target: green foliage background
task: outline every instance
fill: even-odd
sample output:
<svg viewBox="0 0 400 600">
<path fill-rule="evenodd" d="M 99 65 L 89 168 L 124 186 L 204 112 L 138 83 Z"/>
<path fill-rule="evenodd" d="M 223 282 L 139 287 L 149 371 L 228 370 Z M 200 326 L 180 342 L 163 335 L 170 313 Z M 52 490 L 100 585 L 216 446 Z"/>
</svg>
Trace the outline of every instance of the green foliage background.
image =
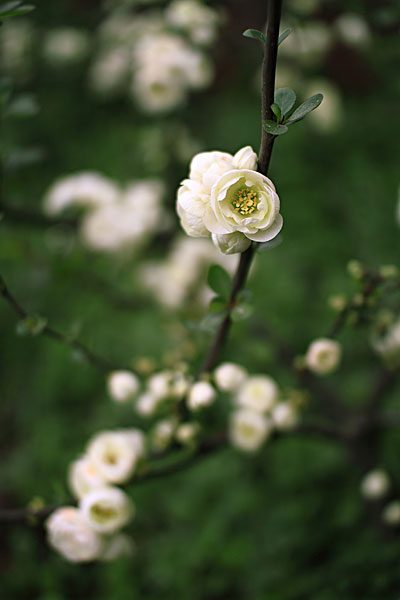
<svg viewBox="0 0 400 600">
<path fill-rule="evenodd" d="M 359 490 L 360 474 L 345 450 L 334 441 L 286 436 L 249 458 L 229 448 L 180 474 L 131 487 L 138 515 L 130 528 L 138 546 L 135 559 L 82 566 L 70 565 L 47 547 L 41 527 L 1 523 L 0 589 L 5 600 L 34 600 L 157 598 L 288 600 L 397 600 L 400 596 L 400 541 L 398 533 L 385 540 L 371 527 Z M 308 74 L 331 76 L 343 94 L 343 119 L 333 132 L 321 133 L 305 120 L 276 141 L 270 172 L 280 194 L 285 224 L 282 245 L 259 256 L 248 285 L 254 292 L 255 311 L 251 318 L 235 326 L 222 358 L 238 361 L 254 372 L 268 372 L 284 386 L 295 385 L 263 333 L 263 323 L 272 326 L 299 355 L 311 339 L 325 334 L 334 317 L 325 300 L 331 293 L 354 291 L 344 267 L 355 256 L 372 267 L 398 262 L 400 242 L 394 215 L 398 182 L 398 122 L 395 117 L 398 104 L 396 42 L 391 26 L 377 26 L 367 1 L 322 3 L 323 16 L 348 9 L 365 15 L 374 31 L 369 49 L 356 53 L 368 75 L 362 80 L 335 56 Z M 22 507 L 37 495 L 50 504 L 70 497 L 65 483 L 67 466 L 83 449 L 87 439 L 99 429 L 138 423 L 131 408 L 114 406 L 107 396 L 102 375 L 64 347 L 42 337 L 23 338 L 16 336 L 16 317 L 5 303 L 0 304 L 1 340 L 1 505 Z M 170 330 L 189 315 L 169 316 L 146 298 L 131 275 L 140 255 L 122 263 L 81 248 L 72 231 L 29 226 L 8 218 L 6 210 L 0 225 L 1 270 L 10 288 L 30 312 L 45 315 L 53 326 L 67 333 L 77 327 L 80 339 L 116 363 L 128 363 L 143 355 L 155 357 L 161 366 L 163 355 L 177 343 Z M 122 182 L 154 175 L 161 175 L 168 184 L 168 203 L 172 210 L 176 187 L 188 168 L 172 160 L 166 170 L 155 146 L 150 158 L 143 156 L 140 143 L 151 128 L 166 127 L 166 122 L 143 117 L 125 100 L 102 104 L 85 87 L 85 68 L 49 72 L 38 58 L 34 78 L 16 89 L 35 93 L 41 110 L 36 118 L 3 122 L 3 147 L 41 145 L 46 152 L 43 163 L 5 173 L 2 193 L 8 203 L 41 211 L 41 197 L 55 178 L 76 171 L 95 169 Z M 224 2 L 229 19 L 215 53 L 217 79 L 210 91 L 192 96 L 185 110 L 166 121 L 171 133 L 181 118 L 204 148 L 234 152 L 248 143 L 258 148 L 260 133 L 260 100 L 253 81 L 261 58 L 258 44 L 239 35 L 247 27 L 263 28 L 264 2 Z M 365 329 L 352 328 L 340 336 L 344 349 L 343 368 L 329 380 L 348 405 L 362 404 L 378 367 Z M 39 30 L 66 24 L 92 28 L 102 14 L 96 2 L 39 1 L 31 19 Z M 380 460 L 400 488 L 399 433 L 385 434 Z M 162 237 L 144 251 L 145 258 L 162 256 L 171 240 Z M 193 364 L 199 363 L 210 338 L 194 337 L 199 349 Z M 121 294 L 140 298 L 134 307 L 121 306 Z M 398 406 L 399 386 L 387 401 L 387 406 Z"/>
</svg>

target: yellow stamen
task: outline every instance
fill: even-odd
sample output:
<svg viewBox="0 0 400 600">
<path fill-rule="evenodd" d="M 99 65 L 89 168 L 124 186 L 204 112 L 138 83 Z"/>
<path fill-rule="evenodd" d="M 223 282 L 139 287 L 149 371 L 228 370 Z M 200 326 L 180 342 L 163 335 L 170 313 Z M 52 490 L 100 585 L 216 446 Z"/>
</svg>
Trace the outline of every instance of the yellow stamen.
<svg viewBox="0 0 400 600">
<path fill-rule="evenodd" d="M 257 201 L 258 197 L 256 192 L 249 188 L 243 187 L 236 192 L 233 197 L 231 201 L 232 206 L 234 211 L 242 215 L 246 216 L 252 214 L 257 208 Z"/>
</svg>

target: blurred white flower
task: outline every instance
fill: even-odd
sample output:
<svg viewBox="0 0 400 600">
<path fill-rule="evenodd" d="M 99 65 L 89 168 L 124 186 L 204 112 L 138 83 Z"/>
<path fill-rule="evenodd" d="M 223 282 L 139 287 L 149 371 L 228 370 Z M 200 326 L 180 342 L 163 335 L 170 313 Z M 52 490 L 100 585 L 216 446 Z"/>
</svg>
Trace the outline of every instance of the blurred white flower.
<svg viewBox="0 0 400 600">
<path fill-rule="evenodd" d="M 358 47 L 363 47 L 370 42 L 371 34 L 367 23 L 364 17 L 355 13 L 344 13 L 335 21 L 334 26 L 336 31 L 340 39 L 350 45 Z"/>
<path fill-rule="evenodd" d="M 390 481 L 388 475 L 384 470 L 380 469 L 376 469 L 366 474 L 361 483 L 361 492 L 364 497 L 370 500 L 376 500 L 381 498 L 385 496 L 388 491 L 390 487 Z"/>
<path fill-rule="evenodd" d="M 313 65 L 319 63 L 331 44 L 332 36 L 331 29 L 325 23 L 314 21 L 301 25 L 297 23 L 294 29 L 284 42 L 280 47 L 280 56 L 295 59 L 306 65 Z M 282 30 L 286 28 L 282 25 Z"/>
<path fill-rule="evenodd" d="M 298 413 L 294 406 L 288 402 L 280 402 L 272 409 L 272 413 L 271 415 L 272 421 L 276 429 L 284 431 L 292 429 L 297 425 L 298 421 Z"/>
<path fill-rule="evenodd" d="M 48 541 L 50 545 L 64 556 L 68 560 L 72 562 L 86 562 L 94 560 L 98 557 L 102 550 L 102 539 L 87 523 L 80 511 L 77 508 L 65 506 L 58 509 L 48 518 L 45 524 L 47 531 Z"/>
<path fill-rule="evenodd" d="M 125 557 L 130 557 L 134 555 L 136 550 L 134 541 L 131 537 L 123 533 L 119 533 L 108 538 L 104 537 L 103 549 L 98 558 L 103 561 L 110 561 Z"/>
<path fill-rule="evenodd" d="M 102 431 L 95 435 L 90 441 L 87 448 L 87 453 L 93 463 L 101 475 L 107 482 L 116 483 L 122 483 L 128 480 L 134 472 L 137 463 L 144 453 L 145 449 L 144 436 L 139 430 L 129 429 L 124 430 Z"/>
<path fill-rule="evenodd" d="M 211 238 L 215 246 L 224 254 L 229 255 L 244 252 L 251 245 L 251 240 L 246 237 L 243 233 L 237 232 L 226 234 L 218 234 L 212 233 Z"/>
<path fill-rule="evenodd" d="M 79 62 L 87 56 L 90 48 L 90 38 L 86 31 L 77 29 L 72 27 L 60 27 L 48 31 L 43 40 L 43 56 L 48 63 L 54 66 L 63 66 Z"/>
<path fill-rule="evenodd" d="M 236 411 L 231 415 L 229 433 L 231 443 L 236 447 L 247 452 L 256 452 L 264 443 L 272 430 L 272 425 L 268 419 L 258 412 L 245 408 Z"/>
<path fill-rule="evenodd" d="M 321 376 L 330 374 L 337 369 L 341 358 L 341 346 L 337 341 L 326 338 L 320 338 L 313 341 L 310 345 L 305 356 L 305 363 L 309 370 Z"/>
<path fill-rule="evenodd" d="M 400 319 L 389 327 L 385 334 L 379 337 L 374 337 L 371 342 L 373 348 L 383 359 L 387 363 L 389 367 L 397 367 L 400 363 Z"/>
<path fill-rule="evenodd" d="M 111 534 L 126 525 L 133 517 L 135 511 L 133 503 L 130 499 L 119 487 L 107 486 L 106 487 L 95 489 L 90 492 L 81 499 L 79 508 L 84 519 L 88 525 L 95 531 L 99 533 Z"/>
<path fill-rule="evenodd" d="M 315 127 L 324 132 L 329 132 L 335 130 L 340 124 L 343 118 L 343 114 L 344 110 L 341 96 L 337 87 L 327 80 L 321 79 L 310 81 L 304 91 L 304 96 L 309 97 L 317 93 L 323 93 L 323 101 L 320 105 L 317 110 L 312 111 L 308 116 L 309 122 L 313 124 Z"/>
<path fill-rule="evenodd" d="M 177 424 L 177 420 L 173 418 L 169 418 L 157 422 L 154 426 L 151 431 L 151 439 L 152 447 L 157 451 L 163 451 L 167 449 L 173 439 Z"/>
<path fill-rule="evenodd" d="M 243 384 L 248 375 L 246 370 L 238 364 L 228 362 L 220 364 L 215 370 L 214 375 L 215 383 L 220 390 L 225 391 L 236 391 L 239 386 Z"/>
<path fill-rule="evenodd" d="M 69 486 L 75 497 L 81 498 L 86 494 L 93 489 L 104 486 L 105 480 L 98 469 L 97 469 L 95 464 L 86 454 L 80 458 L 72 462 L 69 468 L 68 475 L 68 480 Z"/>
<path fill-rule="evenodd" d="M 44 201 L 44 209 L 47 214 L 52 215 L 57 214 L 69 206 L 73 205 L 89 207 L 93 207 L 105 205 L 110 205 L 116 201 L 120 193 L 118 186 L 110 179 L 96 172 L 83 172 L 65 177 L 58 180 L 50 187 L 45 196 Z"/>
<path fill-rule="evenodd" d="M 112 372 L 108 377 L 107 382 L 108 392 L 113 400 L 118 403 L 124 403 L 134 398 L 140 388 L 140 383 L 138 377 L 130 371 L 121 370 Z"/>
<path fill-rule="evenodd" d="M 148 392 L 146 392 L 137 397 L 135 404 L 135 409 L 138 414 L 144 417 L 148 417 L 154 414 L 156 410 L 159 403 L 160 399 Z"/>
<path fill-rule="evenodd" d="M 121 91 L 125 86 L 129 79 L 131 71 L 131 58 L 128 48 L 117 46 L 115 47 L 107 48 L 100 53 L 92 64 L 89 71 L 88 78 L 90 88 L 95 92 L 104 96 L 111 96 Z"/>
<path fill-rule="evenodd" d="M 196 0 L 173 0 L 166 9 L 166 20 L 173 26 L 186 32 L 195 44 L 206 45 L 211 43 L 215 40 L 217 29 L 220 19 L 219 14 L 208 6 Z"/>
<path fill-rule="evenodd" d="M 247 378 L 243 383 L 238 390 L 235 400 L 238 406 L 245 408 L 247 408 L 260 413 L 271 411 L 278 401 L 279 391 L 277 384 L 272 378 L 266 375 L 256 375 Z"/>
<path fill-rule="evenodd" d="M 179 425 L 176 430 L 175 435 L 176 440 L 183 445 L 189 445 L 193 443 L 197 436 L 199 432 L 199 426 L 197 423 L 187 422 Z"/>
<path fill-rule="evenodd" d="M 396 526 L 400 524 L 400 500 L 394 500 L 388 504 L 384 509 L 382 516 L 383 520 L 387 525 L 392 526 Z"/>
<path fill-rule="evenodd" d="M 32 68 L 33 46 L 35 39 L 35 32 L 30 21 L 19 17 L 18 19 L 7 19 L 2 23 L 0 41 L 1 66 L 4 73 L 8 73 L 18 80 L 24 81 L 29 78 Z"/>
<path fill-rule="evenodd" d="M 190 389 L 189 394 L 187 400 L 187 405 L 190 410 L 195 411 L 199 410 L 203 408 L 211 405 L 214 401 L 216 396 L 216 392 L 214 388 L 210 383 L 203 381 L 195 382 Z"/>
</svg>

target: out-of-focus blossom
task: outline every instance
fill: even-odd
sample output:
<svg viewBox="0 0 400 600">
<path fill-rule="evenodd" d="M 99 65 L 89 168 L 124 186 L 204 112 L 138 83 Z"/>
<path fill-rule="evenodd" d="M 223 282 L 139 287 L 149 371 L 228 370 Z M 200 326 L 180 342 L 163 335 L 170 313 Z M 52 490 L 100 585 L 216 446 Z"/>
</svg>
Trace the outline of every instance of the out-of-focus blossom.
<svg viewBox="0 0 400 600">
<path fill-rule="evenodd" d="M 341 358 L 341 346 L 337 341 L 326 338 L 320 338 L 313 341 L 310 345 L 305 356 L 305 364 L 311 371 L 318 375 L 328 375 L 337 369 Z"/>
<path fill-rule="evenodd" d="M 85 455 L 71 463 L 68 474 L 68 480 L 69 486 L 73 493 L 77 498 L 81 498 L 93 489 L 104 486 L 105 484 L 105 480 L 93 461 L 86 455 Z"/>
<path fill-rule="evenodd" d="M 220 19 L 220 15 L 213 9 L 197 0 L 173 0 L 166 9 L 166 19 L 172 26 L 187 33 L 194 43 L 202 45 L 210 45 L 215 39 Z"/>
<path fill-rule="evenodd" d="M 111 397 L 116 403 L 124 403 L 132 399 L 138 393 L 140 386 L 140 382 L 136 375 L 129 371 L 124 371 L 115 371 L 110 374 L 107 381 L 108 390 Z"/>
<path fill-rule="evenodd" d="M 97 172 L 83 172 L 61 178 L 52 185 L 47 192 L 44 199 L 44 209 L 47 214 L 52 215 L 57 214 L 70 206 L 77 206 L 94 207 L 113 204 L 119 196 L 120 192 L 119 188 L 113 181 Z"/>
<path fill-rule="evenodd" d="M 173 439 L 177 424 L 176 419 L 172 418 L 168 418 L 157 422 L 152 429 L 150 435 L 152 447 L 157 451 L 161 452 L 166 450 L 170 444 Z"/>
<path fill-rule="evenodd" d="M 58 509 L 47 519 L 46 524 L 47 533 L 49 544 L 64 556 L 68 561 L 75 562 L 87 562 L 97 559 L 103 548 L 102 538 L 88 524 L 81 512 L 77 508 L 65 506 Z"/>
<path fill-rule="evenodd" d="M 243 383 L 238 390 L 235 400 L 238 406 L 249 409 L 261 413 L 270 412 L 278 400 L 279 394 L 279 390 L 275 381 L 270 377 L 266 375 L 254 375 L 247 378 Z"/>
<path fill-rule="evenodd" d="M 372 340 L 372 348 L 382 357 L 389 367 L 397 367 L 400 363 L 400 319 L 399 319 L 387 329 L 386 333 L 379 337 L 374 337 Z"/>
<path fill-rule="evenodd" d="M 70 27 L 63 27 L 55 29 L 49 31 L 44 38 L 42 51 L 45 59 L 48 63 L 54 66 L 63 66 L 78 63 L 86 57 L 90 49 L 90 39 L 88 33 L 82 30 Z"/>
<path fill-rule="evenodd" d="M 367 45 L 370 41 L 371 36 L 368 24 L 365 19 L 361 15 L 354 13 L 344 13 L 338 17 L 334 24 L 335 29 L 337 34 L 340 39 L 350 45 L 362 48 Z"/>
<path fill-rule="evenodd" d="M 2 70 L 20 81 L 24 81 L 29 78 L 32 67 L 33 46 L 35 39 L 35 33 L 30 20 L 18 18 L 16 19 L 8 19 L 3 22 L 1 28 L 0 47 Z"/>
<path fill-rule="evenodd" d="M 244 382 L 247 377 L 247 372 L 244 368 L 237 364 L 229 362 L 220 364 L 215 370 L 214 375 L 215 383 L 220 390 L 225 391 L 236 391 Z"/>
<path fill-rule="evenodd" d="M 105 481 L 112 483 L 122 483 L 128 480 L 134 472 L 138 460 L 143 456 L 145 449 L 143 434 L 138 430 L 118 430 L 102 431 L 95 435 L 89 443 L 87 449 L 87 453 L 94 465 Z"/>
<path fill-rule="evenodd" d="M 311 112 L 307 118 L 316 128 L 324 132 L 328 132 L 337 128 L 340 124 L 343 118 L 343 108 L 342 99 L 339 90 L 330 82 L 322 79 L 310 81 L 304 92 L 305 97 L 309 97 L 317 93 L 322 93 L 324 98 L 318 109 Z"/>
<path fill-rule="evenodd" d="M 291 403 L 287 402 L 279 402 L 272 410 L 271 417 L 274 425 L 276 429 L 284 431 L 289 430 L 294 428 L 298 422 L 298 413 L 295 407 Z"/>
<path fill-rule="evenodd" d="M 384 470 L 380 469 L 376 469 L 366 474 L 361 483 L 361 492 L 366 499 L 372 500 L 376 500 L 381 498 L 385 496 L 390 487 L 390 481 L 388 475 Z"/>
<path fill-rule="evenodd" d="M 271 422 L 264 416 L 258 412 L 247 408 L 244 408 L 233 412 L 230 421 L 229 435 L 232 444 L 236 447 L 247 452 L 256 452 L 264 443 L 272 430 Z"/>
<path fill-rule="evenodd" d="M 135 509 L 131 500 L 120 488 L 111 486 L 106 486 L 91 491 L 81 499 L 79 508 L 86 523 L 95 531 L 99 533 L 109 534 L 113 533 L 124 526 L 132 519 Z"/>
<path fill-rule="evenodd" d="M 209 406 L 214 402 L 216 396 L 216 392 L 212 385 L 205 381 L 200 381 L 195 383 L 194 383 L 189 392 L 187 400 L 187 405 L 190 410 L 196 411 Z"/>
</svg>

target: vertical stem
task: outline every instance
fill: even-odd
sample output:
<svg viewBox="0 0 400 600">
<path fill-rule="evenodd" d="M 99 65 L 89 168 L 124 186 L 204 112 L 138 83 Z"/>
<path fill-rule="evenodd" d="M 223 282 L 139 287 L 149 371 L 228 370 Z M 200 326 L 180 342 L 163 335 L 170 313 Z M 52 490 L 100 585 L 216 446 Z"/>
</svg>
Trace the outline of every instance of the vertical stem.
<svg viewBox="0 0 400 600">
<path fill-rule="evenodd" d="M 258 167 L 258 171 L 267 176 L 275 136 L 265 133 L 263 125 L 265 120 L 272 117 L 272 112 L 270 107 L 274 100 L 275 76 L 282 0 L 269 0 L 268 5 L 267 31 L 262 72 L 262 116 L 261 125 L 262 131 Z M 229 311 L 233 308 L 239 292 L 244 286 L 255 251 L 256 246 L 253 242 L 248 249 L 240 255 L 240 260 L 234 278 L 230 298 L 230 304 Z M 209 372 L 216 363 L 220 351 L 228 335 L 232 321 L 229 312 L 220 325 L 204 361 L 201 372 Z"/>
</svg>

